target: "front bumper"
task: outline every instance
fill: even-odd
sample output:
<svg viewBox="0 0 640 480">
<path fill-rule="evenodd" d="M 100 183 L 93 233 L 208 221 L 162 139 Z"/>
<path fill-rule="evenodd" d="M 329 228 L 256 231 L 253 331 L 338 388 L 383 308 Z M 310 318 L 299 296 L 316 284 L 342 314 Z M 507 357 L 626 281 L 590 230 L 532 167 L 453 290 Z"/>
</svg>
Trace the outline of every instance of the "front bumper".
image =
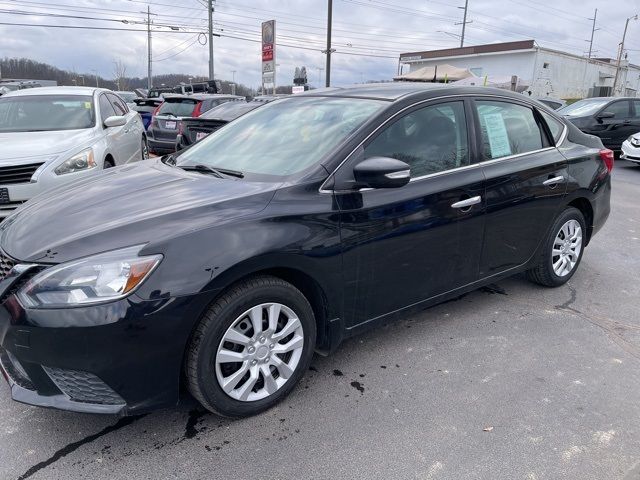
<svg viewBox="0 0 640 480">
<path fill-rule="evenodd" d="M 134 295 L 119 301 L 92 306 L 63 309 L 33 310 L 23 308 L 12 291 L 20 280 L 18 275 L 16 281 L 0 282 L 0 369 L 10 386 L 13 399 L 27 404 L 80 412 L 127 415 L 142 413 L 157 408 L 174 405 L 178 402 L 181 369 L 184 351 L 193 327 L 209 300 L 200 295 L 154 300 L 143 300 Z"/>
<path fill-rule="evenodd" d="M 636 147 L 632 145 L 627 139 L 622 145 L 621 149 L 622 153 L 620 158 L 626 160 L 637 163 L 640 163 L 640 147 Z"/>
</svg>

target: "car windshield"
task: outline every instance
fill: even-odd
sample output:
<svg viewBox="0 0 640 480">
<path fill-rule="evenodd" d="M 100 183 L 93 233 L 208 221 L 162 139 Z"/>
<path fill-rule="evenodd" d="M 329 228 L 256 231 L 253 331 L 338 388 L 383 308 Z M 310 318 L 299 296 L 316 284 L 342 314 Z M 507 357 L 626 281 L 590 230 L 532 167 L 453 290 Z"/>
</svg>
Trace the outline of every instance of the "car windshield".
<svg viewBox="0 0 640 480">
<path fill-rule="evenodd" d="M 368 99 L 313 97 L 287 99 L 258 108 L 221 128 L 179 156 L 177 160 L 179 166 L 200 165 L 252 174 L 283 177 L 300 172 L 322 160 L 327 154 L 356 130 L 377 111 L 385 106 L 386 102 Z"/>
<path fill-rule="evenodd" d="M 95 124 L 95 114 L 92 96 L 68 95 L 25 95 L 21 96 L 0 97 L 0 132 L 52 131 L 81 129 L 92 128 Z"/>
<path fill-rule="evenodd" d="M 574 103 L 557 110 L 558 114 L 568 116 L 587 116 L 592 115 L 609 102 L 610 102 L 610 99 L 586 99 Z"/>
<path fill-rule="evenodd" d="M 160 107 L 158 111 L 158 115 L 165 115 L 179 117 L 187 117 L 191 116 L 197 104 L 197 100 L 184 98 L 185 99 L 167 99 Z"/>
</svg>

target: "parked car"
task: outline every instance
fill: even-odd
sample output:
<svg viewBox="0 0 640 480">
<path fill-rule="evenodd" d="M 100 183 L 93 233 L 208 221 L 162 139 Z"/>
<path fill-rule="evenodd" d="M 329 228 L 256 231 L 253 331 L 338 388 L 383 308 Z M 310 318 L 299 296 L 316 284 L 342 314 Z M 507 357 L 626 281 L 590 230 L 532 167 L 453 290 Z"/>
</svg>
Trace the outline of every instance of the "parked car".
<svg viewBox="0 0 640 480">
<path fill-rule="evenodd" d="M 147 98 L 163 98 L 165 94 L 171 94 L 175 93 L 173 89 L 174 88 L 166 87 L 152 87 L 148 92 Z"/>
<path fill-rule="evenodd" d="M 623 143 L 621 148 L 622 150 L 621 158 L 635 163 L 640 164 L 640 133 L 635 133 L 637 134 L 632 135 Z"/>
<path fill-rule="evenodd" d="M 113 93 L 115 93 L 123 99 L 126 103 L 130 110 L 135 110 L 136 104 L 134 101 L 140 97 L 134 92 L 132 91 L 116 91 Z"/>
<path fill-rule="evenodd" d="M 203 113 L 217 106 L 230 101 L 245 102 L 244 97 L 228 95 L 194 94 L 192 95 L 165 95 L 164 101 L 156 110 L 153 115 L 148 129 L 149 145 L 151 152 L 163 154 L 175 152 L 177 138 L 179 121 L 186 117 L 198 117 Z"/>
<path fill-rule="evenodd" d="M 145 131 L 148 130 L 152 120 L 153 114 L 162 103 L 163 103 L 164 99 L 162 98 L 138 98 L 133 101 L 135 106 L 131 109 L 138 112 L 141 117 Z"/>
<path fill-rule="evenodd" d="M 601 139 L 605 147 L 617 152 L 621 150 L 622 143 L 631 135 L 640 131 L 640 99 L 627 98 L 598 97 L 581 100 L 558 110 L 558 114 L 562 115 L 584 132 L 597 136 Z"/>
<path fill-rule="evenodd" d="M 595 137 L 586 135 L 550 110 L 518 94 L 501 90 L 401 82 L 315 90 L 270 103 L 247 113 L 184 152 L 118 169 L 36 198 L 0 225 L 0 328 L 1 362 L 14 399 L 25 403 L 78 411 L 127 415 L 176 404 L 183 383 L 206 409 L 232 418 L 256 414 L 276 404 L 291 391 L 309 366 L 314 350 L 327 355 L 344 339 L 381 323 L 446 300 L 523 271 L 538 284 L 556 288 L 574 276 L 587 246 L 609 216 L 613 154 Z"/>
<path fill-rule="evenodd" d="M 123 100 L 109 90 L 85 87 L 44 87 L 12 92 L 0 97 L 0 203 L 0 218 L 4 218 L 18 206 L 33 197 L 51 188 L 93 175 L 103 169 L 132 162 L 148 156 L 146 137 L 139 115 L 129 110 Z"/>
<path fill-rule="evenodd" d="M 207 136 L 214 131 L 239 117 L 244 114 L 279 98 L 275 96 L 260 96 L 249 102 L 228 102 L 213 108 L 207 112 L 196 118 L 192 117 L 183 118 L 178 124 L 178 134 L 176 138 L 176 150 L 178 151 L 189 147 Z"/>
</svg>

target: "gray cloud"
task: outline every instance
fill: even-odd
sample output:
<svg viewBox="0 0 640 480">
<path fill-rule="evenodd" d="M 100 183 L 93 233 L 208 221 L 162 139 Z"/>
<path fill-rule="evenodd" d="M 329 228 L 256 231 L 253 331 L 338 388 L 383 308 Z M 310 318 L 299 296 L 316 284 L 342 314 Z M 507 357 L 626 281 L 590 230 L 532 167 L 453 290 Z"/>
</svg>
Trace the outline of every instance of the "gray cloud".
<svg viewBox="0 0 640 480">
<path fill-rule="evenodd" d="M 332 61 L 332 77 L 334 85 L 391 78 L 396 73 L 398 53 L 457 46 L 460 27 L 453 24 L 462 20 L 461 0 L 404 1 L 400 0 L 334 0 L 334 47 L 337 51 Z M 260 83 L 260 44 L 229 37 L 259 39 L 259 22 L 273 18 L 277 21 L 277 40 L 278 84 L 290 84 L 296 66 L 307 66 L 311 83 L 318 84 L 319 67 L 324 68 L 325 57 L 321 52 L 325 39 L 326 1 L 318 0 L 217 0 L 214 18 L 217 32 L 224 36 L 214 39 L 216 78 L 231 79 L 234 69 L 236 81 L 255 87 Z M 466 45 L 534 38 L 543 46 L 580 54 L 587 50 L 591 27 L 589 19 L 599 7 L 595 44 L 596 56 L 615 57 L 626 18 L 640 11 L 640 0 L 584 0 L 578 3 L 573 0 L 469 0 L 471 24 L 467 27 Z M 187 73 L 206 76 L 208 70 L 208 46 L 198 43 L 196 33 L 169 33 L 164 25 L 178 26 L 184 31 L 203 31 L 206 27 L 206 11 L 201 0 L 186 0 L 179 2 L 168 0 L 52 0 L 45 4 L 43 0 L 2 0 L 0 4 L 0 22 L 111 27 L 144 29 L 145 25 L 58 17 L 15 15 L 7 11 L 24 11 L 142 21 L 148 3 L 156 14 L 153 38 L 154 73 Z M 124 60 L 129 75 L 146 76 L 146 32 L 81 30 L 0 25 L 0 35 L 3 39 L 0 55 L 12 57 L 23 56 L 81 72 L 95 70 L 105 78 L 113 77 L 113 60 Z M 640 64 L 640 21 L 630 23 L 627 41 L 629 60 Z M 347 53 L 366 53 L 379 56 L 363 57 Z"/>
</svg>

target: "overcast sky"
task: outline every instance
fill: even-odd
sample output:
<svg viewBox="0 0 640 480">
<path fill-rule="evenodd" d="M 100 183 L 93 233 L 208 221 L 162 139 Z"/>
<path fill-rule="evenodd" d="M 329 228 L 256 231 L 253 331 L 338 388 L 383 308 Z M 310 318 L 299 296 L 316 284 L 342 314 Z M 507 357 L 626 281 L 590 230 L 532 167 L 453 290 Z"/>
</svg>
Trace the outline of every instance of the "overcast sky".
<svg viewBox="0 0 640 480">
<path fill-rule="evenodd" d="M 464 0 L 333 0 L 333 40 L 332 83 L 337 85 L 372 80 L 390 79 L 396 73 L 399 53 L 458 46 L 463 10 Z M 0 22 L 36 25 L 60 25 L 142 30 L 146 29 L 144 12 L 150 5 L 154 24 L 153 36 L 154 74 L 169 73 L 208 74 L 208 47 L 202 44 L 206 38 L 196 32 L 206 31 L 207 12 L 202 0 L 0 0 Z M 327 1 L 323 0 L 216 0 L 213 26 L 220 37 L 214 38 L 215 78 L 232 79 L 235 70 L 235 81 L 256 87 L 260 82 L 260 22 L 275 18 L 277 25 L 278 84 L 291 84 L 295 66 L 307 66 L 310 84 L 318 85 L 319 67 L 324 68 L 325 56 Z M 640 12 L 640 0 L 470 0 L 465 46 L 526 39 L 534 39 L 542 46 L 579 54 L 587 52 L 595 7 L 599 8 L 594 43 L 595 56 L 615 57 L 626 19 Z M 127 65 L 127 75 L 144 77 L 147 70 L 146 31 L 122 31 L 0 25 L 0 56 L 25 57 L 52 64 L 60 68 L 82 72 L 96 71 L 105 78 L 114 78 L 114 60 L 121 60 Z M 640 63 L 640 20 L 629 23 L 626 47 L 631 62 Z M 34 16 L 28 11 L 47 15 Z"/>
</svg>

